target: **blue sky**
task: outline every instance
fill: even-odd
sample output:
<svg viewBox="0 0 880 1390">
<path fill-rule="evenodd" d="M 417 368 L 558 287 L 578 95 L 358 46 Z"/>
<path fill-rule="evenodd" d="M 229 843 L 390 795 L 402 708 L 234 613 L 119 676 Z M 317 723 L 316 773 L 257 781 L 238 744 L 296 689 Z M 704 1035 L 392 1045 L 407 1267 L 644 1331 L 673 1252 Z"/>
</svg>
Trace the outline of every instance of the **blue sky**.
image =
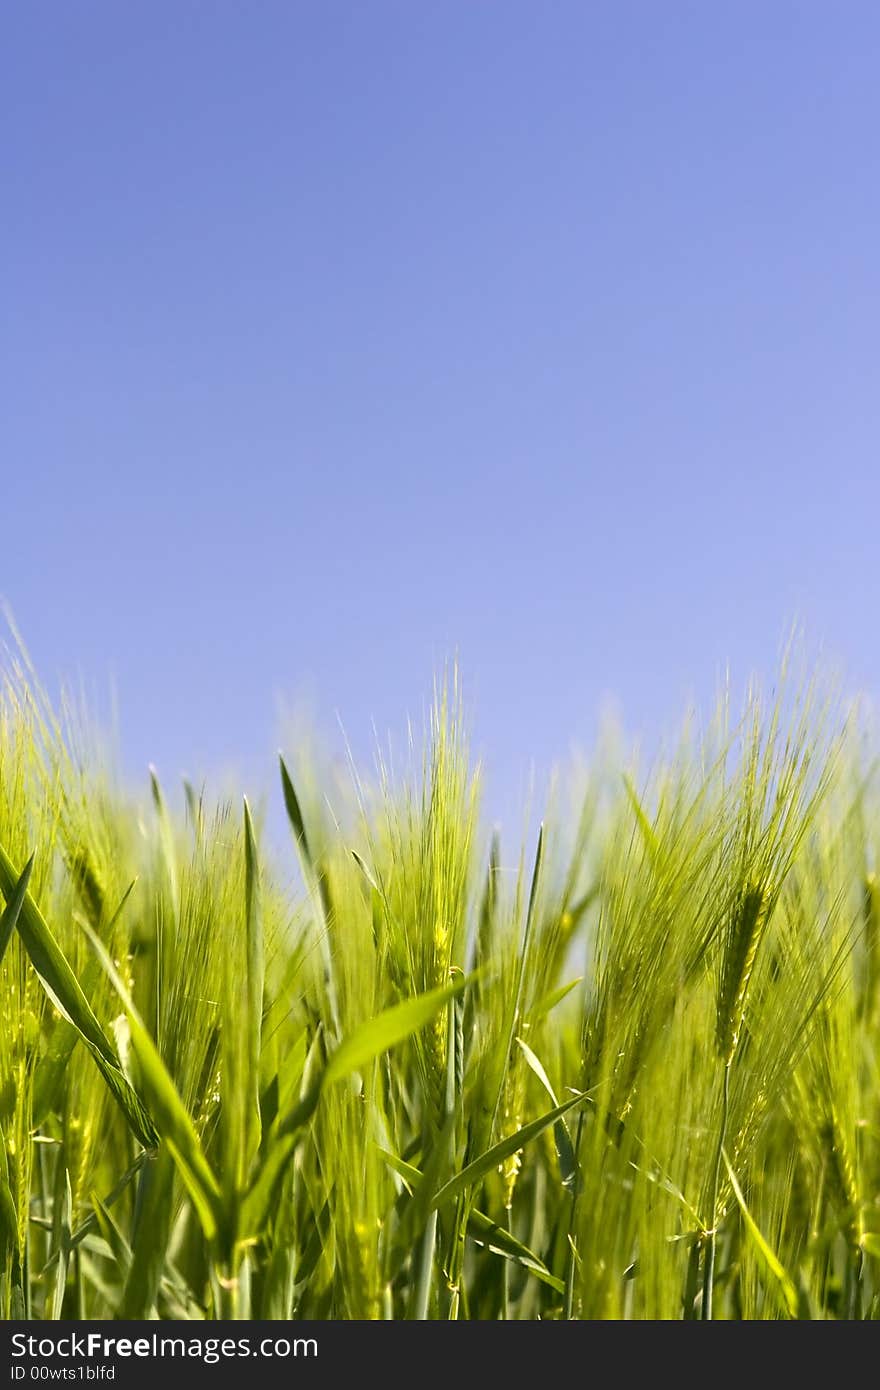
<svg viewBox="0 0 880 1390">
<path fill-rule="evenodd" d="M 358 754 L 422 707 L 435 668 L 457 651 L 499 813 L 509 817 L 523 775 L 593 741 L 604 700 L 616 696 L 627 728 L 651 736 L 674 725 L 688 695 L 707 698 L 721 666 L 770 672 L 787 625 L 797 617 L 857 686 L 876 690 L 880 283 L 880 198 L 875 141 L 880 122 L 880 11 L 875 4 L 495 3 L 34 3 L 6 10 L 0 82 L 3 139 L 2 542 L 0 581 L 42 675 L 117 688 L 126 767 L 138 777 L 153 759 L 167 778 L 237 766 L 247 781 L 270 776 L 280 701 L 310 700 L 332 737 L 338 713 Z"/>
</svg>

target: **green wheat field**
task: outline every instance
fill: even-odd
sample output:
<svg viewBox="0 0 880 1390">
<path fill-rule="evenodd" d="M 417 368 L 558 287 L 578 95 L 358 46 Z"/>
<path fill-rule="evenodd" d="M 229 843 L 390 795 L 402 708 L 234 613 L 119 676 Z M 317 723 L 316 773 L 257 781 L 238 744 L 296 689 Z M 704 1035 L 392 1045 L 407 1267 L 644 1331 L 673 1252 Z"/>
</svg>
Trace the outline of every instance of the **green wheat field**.
<svg viewBox="0 0 880 1390">
<path fill-rule="evenodd" d="M 872 742 L 860 719 L 784 670 L 765 696 L 754 690 L 737 707 L 724 695 L 705 725 L 691 719 L 669 753 L 648 769 L 605 750 L 542 809 L 516 807 L 502 836 L 485 826 L 456 675 L 443 683 L 400 768 L 378 760 L 369 775 L 315 775 L 306 749 L 291 748 L 280 764 L 274 804 L 212 803 L 196 788 L 145 783 L 141 800 L 128 791 L 80 717 L 50 704 L 22 656 L 5 660 L 0 719 L 0 1307 L 6 1319 L 859 1319 L 880 1316 L 880 893 L 874 875 L 880 829 Z"/>
</svg>

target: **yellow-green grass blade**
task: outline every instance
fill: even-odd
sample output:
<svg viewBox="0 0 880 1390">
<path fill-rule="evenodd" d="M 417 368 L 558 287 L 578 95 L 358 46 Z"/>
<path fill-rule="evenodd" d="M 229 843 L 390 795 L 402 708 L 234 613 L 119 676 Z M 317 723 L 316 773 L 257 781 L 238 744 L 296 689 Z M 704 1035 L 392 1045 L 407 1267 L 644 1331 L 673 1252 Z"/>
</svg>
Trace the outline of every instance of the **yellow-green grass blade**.
<svg viewBox="0 0 880 1390">
<path fill-rule="evenodd" d="M 249 1099 L 246 1113 L 248 1129 L 245 1145 L 244 1163 L 246 1168 L 259 1148 L 261 1132 L 259 1085 L 265 972 L 264 943 L 259 858 L 250 809 L 245 798 L 244 807 L 246 929 L 246 954 L 247 976 L 245 996 L 247 1009 L 245 1024 L 247 1046 Z"/>
<path fill-rule="evenodd" d="M 326 874 L 315 856 L 313 849 L 308 837 L 300 803 L 291 777 L 283 757 L 279 756 L 279 760 L 283 797 L 286 811 L 294 836 L 307 881 L 316 884 L 326 925 L 329 926 L 332 916 L 332 903 Z"/>
<path fill-rule="evenodd" d="M 2 960 L 16 926 L 26 895 L 34 860 L 33 852 L 27 861 L 9 898 L 0 920 L 0 963 Z"/>
<path fill-rule="evenodd" d="M 290 1127 L 277 1136 L 270 1150 L 266 1153 L 240 1209 L 238 1234 L 240 1239 L 252 1238 L 262 1234 L 268 1222 L 270 1212 L 276 1192 L 289 1163 L 305 1133 L 304 1127 L 316 1107 L 319 1093 L 312 1091 L 291 1118 Z"/>
<path fill-rule="evenodd" d="M 64 1168 L 64 1190 L 61 1200 L 61 1208 L 58 1235 L 58 1260 L 56 1266 L 51 1305 L 51 1318 L 54 1322 L 61 1318 L 66 1291 L 71 1249 L 70 1240 L 72 1224 L 72 1195 L 69 1170 Z"/>
<path fill-rule="evenodd" d="M 450 984 L 414 997 L 390 1008 L 356 1028 L 335 1050 L 297 1104 L 279 1124 L 274 1134 L 274 1143 L 259 1169 L 243 1206 L 241 1236 L 252 1236 L 262 1231 L 277 1184 L 296 1148 L 305 1126 L 315 1111 L 324 1088 L 360 1070 L 380 1055 L 412 1035 L 432 1020 L 440 1009 L 470 983 L 470 977 L 457 979 Z"/>
<path fill-rule="evenodd" d="M 158 1134 L 168 1146 L 192 1201 L 207 1241 L 214 1242 L 226 1221 L 220 1186 L 205 1155 L 193 1122 L 160 1055 L 103 944 L 90 929 L 86 929 L 93 948 L 122 1003 L 129 1023 L 132 1050 L 137 1058 L 140 1082 L 151 1109 Z"/>
<path fill-rule="evenodd" d="M 564 1118 L 559 1118 L 554 1125 L 554 1137 L 560 1171 L 560 1177 L 563 1187 L 571 1189 L 574 1184 L 577 1168 L 575 1154 Z M 543 1087 L 553 1106 L 558 1106 L 559 1102 L 542 1063 L 534 1052 L 523 1039 L 517 1037 L 517 1042 L 528 1065 Z"/>
<path fill-rule="evenodd" d="M 166 1262 L 173 1210 L 174 1161 L 169 1150 L 161 1148 L 140 1174 L 132 1230 L 132 1258 L 127 1273 L 119 1315 L 127 1320 L 147 1318 L 156 1299 Z"/>
<path fill-rule="evenodd" d="M 525 924 L 519 946 L 518 961 L 514 988 L 507 1006 L 503 1034 L 495 1062 L 495 1096 L 487 1132 L 480 1136 L 482 1142 L 488 1143 L 494 1134 L 503 1099 L 514 1040 L 521 1011 L 525 983 L 526 967 L 529 955 L 544 853 L 545 831 L 543 822 L 539 828 L 529 893 Z"/>
<path fill-rule="evenodd" d="M 535 1023 L 547 1015 L 583 981 L 583 976 L 579 976 L 570 981 L 549 991 L 536 1001 L 526 1016 L 527 1020 L 531 1023 Z"/>
<path fill-rule="evenodd" d="M 628 800 L 636 819 L 648 857 L 653 866 L 657 863 L 660 851 L 660 846 L 656 833 L 628 775 L 624 774 L 623 781 Z"/>
<path fill-rule="evenodd" d="M 483 1245 L 492 1252 L 521 1265 L 538 1279 L 560 1295 L 564 1294 L 565 1288 L 563 1281 L 551 1273 L 537 1255 L 496 1222 L 479 1210 L 471 1210 L 468 1214 L 467 1231 L 472 1240 Z"/>
<path fill-rule="evenodd" d="M 358 1027 L 331 1054 L 324 1072 L 323 1083 L 329 1084 L 359 1070 L 377 1057 L 427 1025 L 449 1000 L 460 994 L 470 981 L 462 976 L 448 985 L 439 987 L 393 1006 Z"/>
<path fill-rule="evenodd" d="M 434 1196 L 432 1205 L 437 1209 L 464 1191 L 478 1183 L 509 1156 L 525 1146 L 574 1107 L 590 1099 L 586 1092 L 576 1095 L 520 1128 L 513 1134 L 499 1142 L 470 1163 L 443 1186 Z"/>
<path fill-rule="evenodd" d="M 316 1107 L 323 1088 L 363 1068 L 379 1056 L 427 1025 L 447 1002 L 462 991 L 470 982 L 470 978 L 459 977 L 451 983 L 406 1000 L 385 1010 L 374 1018 L 367 1020 L 346 1037 L 331 1054 L 323 1068 L 304 1096 L 278 1127 L 278 1135 L 283 1136 L 294 1132 L 307 1122 Z"/>
<path fill-rule="evenodd" d="M 102 1200 L 103 1205 L 108 1208 L 118 1201 L 132 1180 L 142 1169 L 147 1162 L 153 1162 L 153 1156 L 142 1150 L 131 1166 Z M 93 1210 L 71 1234 L 69 1240 L 69 1247 L 72 1251 L 85 1240 L 95 1230 L 97 1223 Z M 41 1276 L 52 1268 L 59 1258 L 57 1250 L 50 1257 L 40 1271 Z"/>
<path fill-rule="evenodd" d="M 111 1065 L 119 1067 L 119 1060 L 81 989 L 74 973 L 30 894 L 26 890 L 16 915 L 16 925 L 31 962 L 53 1004 L 100 1056 Z M 13 902 L 20 879 L 5 851 L 0 844 L 0 888 L 8 904 Z"/>
<path fill-rule="evenodd" d="M 797 1319 L 799 1315 L 799 1303 L 798 1292 L 794 1282 L 783 1266 L 777 1255 L 761 1232 L 748 1207 L 733 1169 L 725 1152 L 723 1157 L 734 1194 L 741 1211 L 745 1225 L 765 1272 L 769 1276 L 768 1281 L 770 1288 L 782 1305 L 790 1318 Z"/>
<path fill-rule="evenodd" d="M 122 1278 L 126 1276 L 132 1260 L 132 1250 L 123 1232 L 109 1209 L 97 1195 L 92 1195 L 92 1206 L 98 1228 L 102 1236 L 109 1246 Z"/>
<path fill-rule="evenodd" d="M 283 757 L 279 757 L 280 772 L 285 809 L 298 846 L 308 869 L 314 873 L 315 867 L 310 848 L 299 800 L 292 780 Z"/>
<path fill-rule="evenodd" d="M 150 766 L 151 789 L 158 822 L 161 848 L 175 920 L 179 919 L 180 898 L 178 869 L 173 827 L 156 769 Z"/>
<path fill-rule="evenodd" d="M 10 1177 L 6 1146 L 2 1129 L 0 1129 L 0 1274 L 2 1274 L 8 1262 L 12 1270 L 14 1283 L 20 1282 L 17 1277 L 20 1257 L 20 1252 L 17 1209 L 10 1186 Z"/>
<path fill-rule="evenodd" d="M 15 925 L 30 960 L 48 996 L 63 1017 L 74 1026 L 88 1047 L 110 1091 L 138 1140 L 147 1148 L 154 1147 L 157 1137 L 149 1115 L 124 1074 L 118 1057 L 96 1017 L 70 965 L 29 892 L 26 888 L 16 916 Z M 8 904 L 14 901 L 20 878 L 4 848 L 0 844 L 0 889 Z"/>
<path fill-rule="evenodd" d="M 467 1220 L 467 1231 L 474 1241 L 485 1246 L 493 1252 L 520 1264 L 558 1293 L 564 1293 L 564 1286 L 561 1280 L 552 1275 L 537 1255 L 482 1211 L 470 1209 Z M 391 1169 L 401 1177 L 411 1193 L 417 1191 L 423 1180 L 422 1170 L 387 1150 L 380 1148 L 379 1151 Z"/>
<path fill-rule="evenodd" d="M 283 757 L 279 755 L 279 760 L 283 797 L 286 811 L 294 836 L 305 880 L 312 890 L 316 887 L 324 922 L 325 932 L 321 934 L 319 939 L 331 1012 L 336 1032 L 339 1037 L 339 1021 L 337 988 L 328 933 L 334 920 L 333 903 L 327 874 L 323 865 L 315 856 L 306 831 L 305 823 L 297 793 Z"/>
<path fill-rule="evenodd" d="M 42 1125 L 57 1103 L 63 1091 L 65 1078 L 71 1055 L 80 1035 L 77 1029 L 63 1016 L 58 1016 L 51 1029 L 46 1050 L 37 1062 L 33 1086 L 32 1119 L 34 1126 Z M 100 968 L 97 960 L 91 958 L 84 966 L 80 982 L 82 991 L 88 998 L 99 978 Z M 133 880 L 126 889 L 111 919 L 102 930 L 105 937 L 109 938 L 129 899 L 137 880 Z M 155 1140 L 146 1147 L 153 1147 Z"/>
</svg>

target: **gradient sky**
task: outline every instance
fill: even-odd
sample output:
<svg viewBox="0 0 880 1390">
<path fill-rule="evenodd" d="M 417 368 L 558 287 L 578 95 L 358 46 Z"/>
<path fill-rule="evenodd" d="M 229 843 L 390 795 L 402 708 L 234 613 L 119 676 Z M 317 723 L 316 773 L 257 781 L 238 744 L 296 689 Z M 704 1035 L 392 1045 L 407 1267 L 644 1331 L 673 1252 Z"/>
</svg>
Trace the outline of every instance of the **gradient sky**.
<svg viewBox="0 0 880 1390">
<path fill-rule="evenodd" d="M 271 774 L 281 702 L 309 698 L 332 735 L 338 713 L 357 752 L 422 708 L 435 668 L 456 650 L 497 799 L 510 801 L 532 759 L 540 770 L 594 736 L 604 699 L 616 695 L 628 730 L 673 728 L 689 693 L 706 698 L 723 663 L 770 673 L 789 622 L 798 617 L 858 687 L 880 685 L 877 633 L 880 399 L 880 8 L 874 3 L 379 3 L 30 2 L 4 8 L 0 65 L 2 137 L 1 583 L 42 675 L 118 691 L 126 767 L 139 777 L 152 759 L 167 778 L 237 766 L 248 780 Z"/>
</svg>

